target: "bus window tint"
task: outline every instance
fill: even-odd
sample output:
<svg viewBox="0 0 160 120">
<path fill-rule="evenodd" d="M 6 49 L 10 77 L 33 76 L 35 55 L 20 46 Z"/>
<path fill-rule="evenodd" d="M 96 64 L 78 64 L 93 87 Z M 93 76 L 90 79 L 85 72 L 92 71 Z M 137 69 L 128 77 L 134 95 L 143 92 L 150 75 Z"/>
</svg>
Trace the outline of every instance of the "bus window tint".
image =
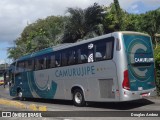
<svg viewBox="0 0 160 120">
<path fill-rule="evenodd" d="M 47 67 L 46 63 L 47 61 L 47 57 L 43 57 L 42 60 L 42 64 L 41 62 L 42 66 L 42 69 L 46 69 Z"/>
<path fill-rule="evenodd" d="M 102 43 L 100 42 L 98 43 L 97 43 L 96 47 L 95 60 L 96 61 L 100 61 L 104 59 L 105 59 L 106 43 Z"/>
<path fill-rule="evenodd" d="M 63 51 L 62 54 L 62 60 L 61 58 L 62 62 L 62 66 L 65 66 L 69 64 L 67 64 L 68 62 L 68 52 Z M 67 51 L 67 50 L 66 49 L 66 51 Z"/>
<path fill-rule="evenodd" d="M 106 41 L 102 40 L 104 41 L 98 41 L 95 46 L 95 51 L 96 49 L 95 56 L 95 61 L 99 61 L 107 59 L 111 59 L 112 58 L 113 50 L 113 41 Z"/>
<path fill-rule="evenodd" d="M 72 65 L 75 64 L 75 59 L 76 55 L 75 57 L 75 52 L 76 51 L 73 50 L 69 51 L 68 57 L 69 55 L 68 65 Z"/>
<path fill-rule="evenodd" d="M 56 67 L 62 66 L 61 65 L 61 54 L 60 53 L 56 53 L 55 56 L 55 63 Z"/>
<path fill-rule="evenodd" d="M 44 57 L 40 56 L 42 57 L 37 58 L 36 61 L 36 70 L 39 70 L 46 69 L 46 59 L 48 58 Z"/>
<path fill-rule="evenodd" d="M 34 69 L 34 60 L 29 60 L 25 62 L 25 71 L 30 71 Z"/>
<path fill-rule="evenodd" d="M 113 41 L 110 41 L 106 43 L 106 59 L 111 59 L 112 58 L 113 48 Z"/>
<path fill-rule="evenodd" d="M 24 63 L 25 62 L 18 62 L 17 65 L 17 72 L 20 73 L 20 72 L 24 72 L 24 66 L 25 68 Z"/>
<path fill-rule="evenodd" d="M 47 58 L 47 68 L 54 68 L 55 66 L 55 55 L 51 54 L 53 55 L 49 55 Z"/>
<path fill-rule="evenodd" d="M 38 57 L 35 61 L 35 70 L 39 70 L 41 66 L 40 65 Z"/>
<path fill-rule="evenodd" d="M 84 47 L 80 48 L 82 49 L 78 49 L 78 55 L 79 59 L 78 57 L 78 63 L 87 63 L 88 57 L 87 59 L 88 51 L 87 46 L 86 48 Z"/>
</svg>

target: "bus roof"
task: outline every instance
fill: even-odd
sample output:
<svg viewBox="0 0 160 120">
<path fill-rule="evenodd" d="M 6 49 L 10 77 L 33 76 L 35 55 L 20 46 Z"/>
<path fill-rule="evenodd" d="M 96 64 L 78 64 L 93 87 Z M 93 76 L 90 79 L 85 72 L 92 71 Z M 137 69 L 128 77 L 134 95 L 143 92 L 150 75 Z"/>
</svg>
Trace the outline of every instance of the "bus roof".
<svg viewBox="0 0 160 120">
<path fill-rule="evenodd" d="M 139 32 L 127 31 L 121 31 L 117 33 L 127 34 L 132 34 L 139 35 L 147 36 L 151 37 L 147 34 Z M 114 32 L 116 33 L 118 32 Z"/>
<path fill-rule="evenodd" d="M 113 36 L 115 34 L 135 34 L 139 35 L 150 36 L 148 35 L 143 33 L 130 31 L 118 31 L 120 32 L 115 32 L 107 34 L 93 38 L 87 39 L 87 40 L 85 39 L 79 42 L 73 43 L 69 43 L 59 44 L 55 46 L 43 49 L 39 51 L 35 52 L 32 53 L 19 58 L 20 59 L 15 60 L 15 62 L 17 61 L 21 61 L 31 58 L 41 55 L 44 55 L 48 53 L 52 53 L 51 52 L 63 49 L 70 47 L 72 47 L 86 43 L 91 42 L 97 40 L 104 39 L 104 38 Z"/>
<path fill-rule="evenodd" d="M 41 55 L 43 55 L 54 51 L 54 49 L 58 48 L 62 48 L 63 46 L 67 46 L 72 44 L 74 43 L 65 43 L 63 44 L 59 44 L 55 46 L 43 49 L 39 51 L 35 52 L 32 53 L 27 55 L 23 56 L 15 61 L 15 62 L 18 61 L 22 61 L 26 59 L 27 59 Z"/>
</svg>

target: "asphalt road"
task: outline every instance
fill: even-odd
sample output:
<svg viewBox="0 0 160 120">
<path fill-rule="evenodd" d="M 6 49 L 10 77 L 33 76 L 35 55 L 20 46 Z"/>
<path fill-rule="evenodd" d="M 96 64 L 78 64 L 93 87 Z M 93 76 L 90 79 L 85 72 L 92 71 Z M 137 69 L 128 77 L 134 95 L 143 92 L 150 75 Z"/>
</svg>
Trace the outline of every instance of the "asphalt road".
<svg viewBox="0 0 160 120">
<path fill-rule="evenodd" d="M 108 102 L 110 103 L 90 103 L 85 107 L 75 107 L 72 103 L 72 101 L 53 100 L 37 99 L 28 99 L 25 101 L 20 101 L 21 102 L 28 105 L 33 104 L 45 106 L 47 107 L 47 111 L 77 111 L 76 116 L 70 117 L 64 117 L 66 115 L 62 115 L 64 116 L 62 117 L 54 117 L 55 120 L 80 120 L 84 119 L 91 120 L 93 119 L 98 120 L 98 119 L 103 120 L 110 120 L 114 119 L 121 120 L 121 119 L 125 120 L 130 119 L 130 120 L 134 119 L 134 120 L 138 119 L 143 119 L 145 118 L 135 117 L 116 117 L 117 113 L 115 112 L 119 111 L 119 113 L 118 114 L 130 112 L 129 114 L 131 114 L 131 112 L 136 113 L 133 111 L 138 111 L 138 113 L 141 113 L 141 111 L 147 111 L 149 112 L 160 111 L 160 99 L 158 98 L 147 98 L 149 99 L 144 99 L 135 101 L 118 103 Z M 6 99 L 11 100 L 18 101 L 17 98 L 11 97 L 9 94 L 9 89 L 7 85 L 6 88 L 3 88 L 3 86 L 0 86 L 0 99 Z M 0 104 L 0 111 L 28 111 L 25 109 L 21 109 L 10 106 Z M 103 114 L 102 113 L 106 114 L 105 111 L 111 112 L 112 110 L 112 117 L 103 117 Z M 45 120 L 54 119 L 49 117 L 48 117 L 46 118 L 32 118 L 33 120 L 36 119 L 36 120 L 41 119 Z M 159 117 L 145 117 L 146 120 L 155 119 L 159 120 Z M 79 115 L 84 113 L 89 114 L 92 116 L 84 117 L 79 117 L 81 116 Z M 17 120 L 22 118 L 20 118 L 9 118 L 11 119 L 15 119 Z M 98 117 L 101 113 L 102 117 Z M 8 120 L 8 118 L 4 118 L 2 119 L 7 119 Z M 52 113 L 48 113 L 51 115 L 52 115 Z M 29 119 L 27 118 L 23 118 L 24 119 Z M 68 113 L 64 113 L 62 114 L 66 114 Z M 97 117 L 94 117 L 96 116 L 97 114 Z"/>
</svg>

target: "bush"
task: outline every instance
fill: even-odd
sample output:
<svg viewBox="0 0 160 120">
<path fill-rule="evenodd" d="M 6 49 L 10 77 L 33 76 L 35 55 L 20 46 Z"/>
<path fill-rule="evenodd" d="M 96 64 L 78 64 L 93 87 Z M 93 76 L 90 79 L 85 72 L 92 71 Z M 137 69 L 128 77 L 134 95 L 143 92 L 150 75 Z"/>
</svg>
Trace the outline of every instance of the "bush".
<svg viewBox="0 0 160 120">
<path fill-rule="evenodd" d="M 157 92 L 159 96 L 160 94 L 160 45 L 158 45 L 158 46 L 154 51 L 155 55 L 154 53 L 155 60 L 156 74 L 156 80 Z"/>
<path fill-rule="evenodd" d="M 155 62 L 156 68 L 156 80 L 157 92 L 159 96 L 160 94 L 160 60 L 156 60 Z"/>
</svg>

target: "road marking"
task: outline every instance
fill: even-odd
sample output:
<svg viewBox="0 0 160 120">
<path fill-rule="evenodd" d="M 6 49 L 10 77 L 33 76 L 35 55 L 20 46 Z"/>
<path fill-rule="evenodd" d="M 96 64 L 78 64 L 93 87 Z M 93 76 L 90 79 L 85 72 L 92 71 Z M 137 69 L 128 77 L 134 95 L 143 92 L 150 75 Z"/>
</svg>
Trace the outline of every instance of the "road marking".
<svg viewBox="0 0 160 120">
<path fill-rule="evenodd" d="M 29 105 L 19 102 L 11 100 L 4 99 L 0 99 L 0 104 L 4 105 L 11 106 L 22 109 L 26 109 L 36 111 L 47 111 L 47 107 L 45 106 L 41 106 L 34 104 L 29 104 Z"/>
</svg>

